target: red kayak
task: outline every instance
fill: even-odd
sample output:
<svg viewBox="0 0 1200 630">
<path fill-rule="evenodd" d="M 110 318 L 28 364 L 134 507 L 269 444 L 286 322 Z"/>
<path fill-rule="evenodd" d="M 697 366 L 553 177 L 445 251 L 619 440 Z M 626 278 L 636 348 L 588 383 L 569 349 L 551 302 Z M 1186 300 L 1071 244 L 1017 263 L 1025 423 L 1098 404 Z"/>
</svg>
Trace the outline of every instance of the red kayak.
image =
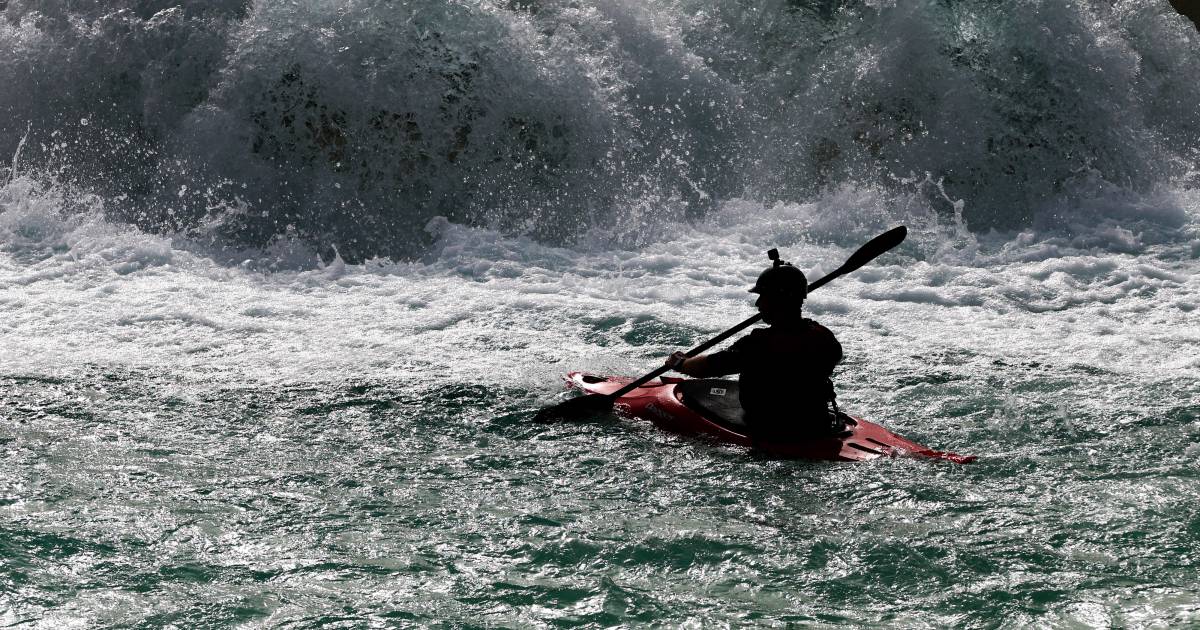
<svg viewBox="0 0 1200 630">
<path fill-rule="evenodd" d="M 738 382 L 731 380 L 660 377 L 618 398 L 614 406 L 625 415 L 648 420 L 663 429 L 684 435 L 703 436 L 725 443 L 750 447 L 755 446 L 747 433 L 738 397 Z M 956 463 L 974 462 L 975 457 L 934 450 L 901 437 L 874 423 L 842 414 L 847 429 L 835 436 L 796 443 L 757 445 L 758 449 L 774 456 L 802 459 L 837 461 L 863 461 L 886 457 L 914 457 L 944 460 Z M 567 375 L 567 385 L 591 394 L 611 394 L 635 379 L 627 377 L 601 376 L 580 372 L 572 372 Z"/>
</svg>

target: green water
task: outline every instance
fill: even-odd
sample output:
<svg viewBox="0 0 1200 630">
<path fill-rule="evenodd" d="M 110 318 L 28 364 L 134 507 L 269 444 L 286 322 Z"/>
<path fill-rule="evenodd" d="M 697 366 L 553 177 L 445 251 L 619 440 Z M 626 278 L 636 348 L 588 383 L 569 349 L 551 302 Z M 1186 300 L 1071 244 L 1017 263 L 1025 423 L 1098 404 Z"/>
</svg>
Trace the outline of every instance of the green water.
<svg viewBox="0 0 1200 630">
<path fill-rule="evenodd" d="M 970 466 L 893 459 L 853 465 L 770 460 L 616 419 L 546 426 L 528 422 L 539 400 L 516 389 L 368 381 L 234 388 L 152 372 L 102 370 L 56 379 L 3 377 L 4 423 L 0 433 L 0 620 L 7 626 L 166 627 L 548 627 L 659 626 L 1176 627 L 1200 622 L 1196 551 L 1200 546 L 1195 382 L 1161 382 L 1154 391 L 1104 401 L 1112 375 L 999 363 L 987 371 L 974 370 L 978 356 L 939 356 L 923 375 L 902 379 L 878 402 L 895 410 L 890 427 L 921 442 L 981 456 Z M 1094 403 L 1056 410 L 1053 402 L 1066 387 Z M 994 398 L 1001 391 L 1025 404 L 997 413 Z M 895 380 L 895 374 L 872 372 L 875 381 Z M 868 381 L 866 365 L 847 366 Z"/>
</svg>

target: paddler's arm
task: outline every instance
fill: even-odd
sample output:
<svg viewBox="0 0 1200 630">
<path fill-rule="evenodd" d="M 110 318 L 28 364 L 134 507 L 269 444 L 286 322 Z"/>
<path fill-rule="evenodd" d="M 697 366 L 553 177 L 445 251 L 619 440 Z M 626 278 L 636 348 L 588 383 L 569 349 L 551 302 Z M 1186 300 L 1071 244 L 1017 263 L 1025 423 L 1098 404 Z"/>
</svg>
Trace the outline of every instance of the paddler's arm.
<svg viewBox="0 0 1200 630">
<path fill-rule="evenodd" d="M 701 378 L 706 377 L 723 376 L 742 372 L 748 356 L 753 356 L 753 349 L 757 340 L 761 341 L 760 333 L 755 331 L 733 343 L 729 348 L 710 354 L 687 357 L 685 352 L 677 351 L 667 358 L 666 365 L 675 370 L 689 376 Z"/>
<path fill-rule="evenodd" d="M 725 375 L 738 371 L 726 365 L 730 362 L 724 359 L 725 352 L 719 352 L 712 355 L 700 355 L 688 358 L 683 351 L 677 351 L 668 357 L 665 364 L 676 371 L 692 377 L 708 377 Z"/>
</svg>

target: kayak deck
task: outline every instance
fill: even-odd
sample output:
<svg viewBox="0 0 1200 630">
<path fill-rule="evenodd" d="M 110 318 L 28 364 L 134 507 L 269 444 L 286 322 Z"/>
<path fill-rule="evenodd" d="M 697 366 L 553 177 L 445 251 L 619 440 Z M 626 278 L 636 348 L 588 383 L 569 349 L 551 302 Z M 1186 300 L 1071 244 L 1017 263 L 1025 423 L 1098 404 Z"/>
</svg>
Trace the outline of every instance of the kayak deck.
<svg viewBox="0 0 1200 630">
<path fill-rule="evenodd" d="M 723 379 L 692 379 L 659 377 L 616 399 L 614 406 L 624 415 L 647 420 L 666 430 L 684 435 L 703 436 L 724 443 L 756 448 L 770 455 L 789 458 L 836 461 L 867 461 L 884 457 L 917 457 L 964 463 L 974 461 L 975 457 L 934 450 L 895 434 L 880 425 L 844 414 L 847 430 L 835 436 L 784 444 L 755 444 L 748 433 L 737 397 L 737 382 Z M 583 372 L 570 372 L 566 378 L 568 386 L 590 394 L 611 394 L 632 381 L 629 377 L 596 375 Z"/>
</svg>

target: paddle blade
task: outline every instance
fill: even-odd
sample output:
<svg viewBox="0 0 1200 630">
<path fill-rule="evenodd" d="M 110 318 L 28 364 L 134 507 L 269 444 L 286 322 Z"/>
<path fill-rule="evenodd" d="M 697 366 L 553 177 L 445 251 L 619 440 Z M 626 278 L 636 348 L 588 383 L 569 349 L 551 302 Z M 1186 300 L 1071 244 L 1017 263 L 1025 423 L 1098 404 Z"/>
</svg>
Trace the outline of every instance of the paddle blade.
<svg viewBox="0 0 1200 630">
<path fill-rule="evenodd" d="M 858 269 L 882 254 L 897 246 L 906 238 L 907 230 L 906 226 L 899 226 L 880 235 L 869 241 L 861 247 L 840 267 L 829 274 L 809 284 L 808 291 L 813 291 L 834 279 Z"/>
<path fill-rule="evenodd" d="M 902 225 L 886 232 L 870 240 L 856 251 L 839 269 L 843 273 L 848 273 L 856 270 L 882 254 L 897 246 L 906 238 L 907 228 Z"/>
<path fill-rule="evenodd" d="M 577 419 L 606 412 L 611 409 L 614 400 L 611 396 L 599 394 L 589 394 L 568 400 L 553 406 L 541 410 L 534 417 L 534 422 L 549 423 Z"/>
</svg>

